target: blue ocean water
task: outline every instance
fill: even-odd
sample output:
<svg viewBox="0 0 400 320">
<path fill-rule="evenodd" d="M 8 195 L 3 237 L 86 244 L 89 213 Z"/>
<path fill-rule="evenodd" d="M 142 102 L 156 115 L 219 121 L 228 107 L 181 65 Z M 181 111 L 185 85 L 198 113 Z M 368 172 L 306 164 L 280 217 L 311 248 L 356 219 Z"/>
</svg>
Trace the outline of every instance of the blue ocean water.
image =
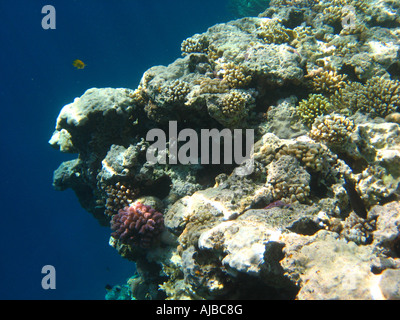
<svg viewBox="0 0 400 320">
<path fill-rule="evenodd" d="M 134 273 L 134 264 L 122 259 L 108 244 L 110 229 L 100 226 L 90 214 L 82 209 L 72 191 L 58 192 L 52 188 L 52 173 L 62 161 L 73 159 L 76 155 L 60 154 L 47 143 L 53 132 L 57 116 L 62 107 L 91 87 L 119 87 L 136 88 L 143 73 L 152 66 L 169 64 L 180 56 L 180 45 L 183 40 L 195 33 L 201 33 L 214 24 L 229 21 L 235 17 L 227 9 L 227 0 L 208 0 L 196 1 L 178 0 L 162 1 L 120 0 L 116 1 L 102 0 L 0 0 L 0 104 L 1 108 L 0 143 L 1 156 L 0 175 L 1 201 L 0 244 L 0 299 L 105 299 L 105 285 L 123 284 Z M 56 10 L 56 30 L 43 30 L 41 23 L 44 16 L 41 12 L 44 5 L 52 5 Z M 43 275 L 41 271 L 44 265 L 53 265 L 56 271 L 56 289 L 44 290 L 41 285 Z M 78 70 L 71 65 L 75 59 L 80 59 L 88 65 L 84 70 Z"/>
</svg>

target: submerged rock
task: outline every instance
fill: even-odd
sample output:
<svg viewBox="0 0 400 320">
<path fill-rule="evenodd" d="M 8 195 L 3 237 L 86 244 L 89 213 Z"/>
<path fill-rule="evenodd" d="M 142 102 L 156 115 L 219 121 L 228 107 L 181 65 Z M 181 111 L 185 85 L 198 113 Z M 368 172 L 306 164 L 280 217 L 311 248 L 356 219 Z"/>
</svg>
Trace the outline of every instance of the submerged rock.
<svg viewBox="0 0 400 320">
<path fill-rule="evenodd" d="M 130 291 L 123 297 L 145 299 L 399 299 L 400 241 L 399 219 L 400 159 L 400 129 L 396 116 L 400 111 L 400 75 L 396 66 L 400 32 L 399 7 L 394 1 L 321 1 L 311 6 L 309 1 L 280 1 L 276 0 L 260 17 L 250 17 L 216 25 L 183 41 L 181 46 L 182 56 L 167 66 L 155 66 L 146 71 L 136 89 L 91 88 L 60 111 L 50 145 L 62 152 L 78 154 L 76 159 L 63 162 L 54 172 L 53 183 L 56 190 L 73 189 L 82 206 L 106 226 L 121 209 L 140 200 L 154 207 L 164 216 L 165 228 L 153 246 L 138 247 L 111 237 L 109 243 L 125 258 L 136 262 L 139 274 L 124 289 Z M 245 163 L 176 163 L 148 161 L 147 155 L 152 141 L 147 141 L 147 133 L 152 129 L 168 130 L 169 121 L 176 121 L 179 129 L 190 129 L 197 135 L 204 129 L 229 130 L 254 129 L 254 151 Z M 159 157 L 174 158 L 170 147 L 186 145 L 187 141 L 181 137 L 177 143 L 166 140 L 166 150 L 158 150 Z M 356 20 L 351 26 L 343 22 L 342 4 L 353 6 Z M 223 140 L 220 160 L 229 152 L 229 141 Z M 153 225 L 151 217 L 142 212 L 150 231 Z M 119 298 L 113 290 L 107 297 Z M 237 169 L 246 169 L 250 163 L 252 172 Z M 120 226 L 126 222 L 121 216 Z"/>
</svg>

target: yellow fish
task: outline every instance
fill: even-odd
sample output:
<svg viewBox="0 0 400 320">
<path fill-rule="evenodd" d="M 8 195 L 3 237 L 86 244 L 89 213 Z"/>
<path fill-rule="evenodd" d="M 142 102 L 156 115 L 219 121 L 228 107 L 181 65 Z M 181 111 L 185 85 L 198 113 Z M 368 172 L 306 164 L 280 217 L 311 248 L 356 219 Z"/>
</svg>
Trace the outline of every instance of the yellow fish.
<svg viewBox="0 0 400 320">
<path fill-rule="evenodd" d="M 82 69 L 87 65 L 84 62 L 78 59 L 77 59 L 75 60 L 74 60 L 72 64 L 74 64 L 72 65 L 78 69 Z"/>
</svg>

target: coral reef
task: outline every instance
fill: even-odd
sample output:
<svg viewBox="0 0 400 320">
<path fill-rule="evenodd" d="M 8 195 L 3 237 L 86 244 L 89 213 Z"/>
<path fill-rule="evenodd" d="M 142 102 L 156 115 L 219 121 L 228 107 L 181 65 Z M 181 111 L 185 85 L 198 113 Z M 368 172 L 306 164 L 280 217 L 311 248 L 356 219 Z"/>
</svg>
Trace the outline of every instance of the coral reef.
<svg viewBox="0 0 400 320">
<path fill-rule="evenodd" d="M 112 287 L 108 287 L 106 288 L 107 292 L 105 296 L 105 300 L 133 300 L 132 293 L 128 285 L 124 284 L 126 285 L 117 285 Z"/>
<path fill-rule="evenodd" d="M 366 105 L 361 107 L 360 110 L 380 116 L 384 117 L 391 113 L 395 112 L 400 106 L 400 81 L 388 80 L 383 78 L 373 77 L 366 82 L 365 89 L 365 97 L 368 102 Z"/>
<path fill-rule="evenodd" d="M 154 66 L 144 73 L 136 89 L 91 88 L 61 110 L 50 144 L 59 151 L 76 154 L 76 158 L 62 163 L 54 172 L 53 185 L 58 190 L 72 189 L 83 207 L 94 215 L 102 225 L 113 228 L 109 243 L 123 257 L 136 263 L 137 273 L 127 284 L 109 289 L 109 299 L 399 299 L 400 244 L 399 218 L 400 206 L 400 91 L 398 55 L 400 48 L 400 8 L 395 1 L 311 0 L 273 0 L 260 17 L 248 17 L 216 25 L 183 41 L 181 46 L 182 56 L 165 66 Z M 170 121 L 176 121 L 179 128 L 199 133 L 204 129 L 230 130 L 241 129 L 253 130 L 255 141 L 250 159 L 243 164 L 223 163 L 174 164 L 148 162 L 147 155 L 152 141 L 148 141 L 147 134 L 152 129 L 168 130 Z M 174 159 L 172 148 L 185 146 L 186 141 L 166 138 L 167 150 L 158 150 L 159 156 Z M 247 175 L 239 175 L 250 162 L 253 170 Z M 354 7 L 353 16 L 342 10 L 344 6 Z M 220 160 L 229 151 L 223 145 Z"/>
</svg>

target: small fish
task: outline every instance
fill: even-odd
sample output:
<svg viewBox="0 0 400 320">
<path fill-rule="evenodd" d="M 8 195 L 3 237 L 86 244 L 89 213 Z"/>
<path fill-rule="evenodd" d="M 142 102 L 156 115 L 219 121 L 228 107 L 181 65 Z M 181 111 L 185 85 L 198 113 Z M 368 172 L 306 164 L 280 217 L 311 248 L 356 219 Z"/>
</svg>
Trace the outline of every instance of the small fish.
<svg viewBox="0 0 400 320">
<path fill-rule="evenodd" d="M 75 60 L 74 60 L 72 64 L 74 64 L 72 65 L 78 69 L 84 69 L 86 65 L 84 62 L 78 59 L 77 59 Z"/>
<path fill-rule="evenodd" d="M 275 201 L 269 204 L 265 207 L 263 208 L 266 209 L 270 209 L 275 207 L 284 208 L 282 207 L 289 208 L 292 206 L 290 204 L 286 204 L 286 203 L 280 200 L 276 200 L 278 201 Z"/>
<path fill-rule="evenodd" d="M 356 190 L 356 188 L 355 184 L 350 178 L 345 175 L 344 176 L 345 183 L 344 186 L 346 191 L 349 197 L 350 203 L 351 206 L 356 214 L 360 217 L 364 219 L 368 218 L 367 217 L 367 211 L 362 199 Z"/>
<path fill-rule="evenodd" d="M 106 284 L 105 288 L 107 291 L 111 291 L 112 290 L 112 286 L 110 284 Z"/>
</svg>

